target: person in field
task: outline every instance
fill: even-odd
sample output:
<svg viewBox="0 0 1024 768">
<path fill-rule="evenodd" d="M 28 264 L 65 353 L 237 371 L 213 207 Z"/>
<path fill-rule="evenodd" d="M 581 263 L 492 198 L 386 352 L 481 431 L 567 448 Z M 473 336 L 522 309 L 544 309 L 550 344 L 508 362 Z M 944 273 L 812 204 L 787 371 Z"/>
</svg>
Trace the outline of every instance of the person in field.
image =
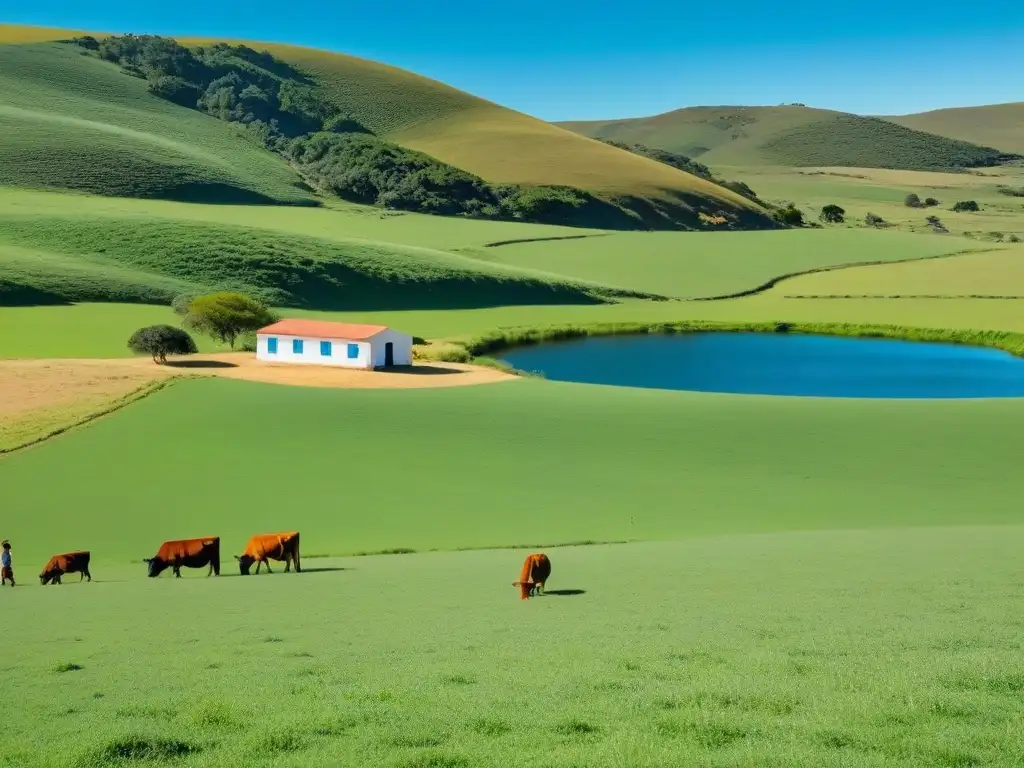
<svg viewBox="0 0 1024 768">
<path fill-rule="evenodd" d="M 11 587 L 15 587 L 15 579 L 13 569 L 13 564 L 10 541 L 4 540 L 0 546 L 2 546 L 2 551 L 0 551 L 0 585 L 6 585 L 9 580 Z"/>
</svg>

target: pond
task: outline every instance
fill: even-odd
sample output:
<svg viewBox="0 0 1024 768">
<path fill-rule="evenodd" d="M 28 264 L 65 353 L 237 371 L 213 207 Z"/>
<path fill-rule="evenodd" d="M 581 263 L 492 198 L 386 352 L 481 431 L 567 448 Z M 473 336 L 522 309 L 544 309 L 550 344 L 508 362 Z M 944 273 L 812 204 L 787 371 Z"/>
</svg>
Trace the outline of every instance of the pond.
<svg viewBox="0 0 1024 768">
<path fill-rule="evenodd" d="M 500 358 L 520 370 L 540 373 L 552 380 L 610 385 L 722 393 L 865 398 L 967 398 L 1024 396 L 1024 360 L 1002 351 L 961 345 L 780 333 L 705 332 L 670 335 L 628 335 L 584 338 L 510 349 L 500 354 Z"/>
</svg>

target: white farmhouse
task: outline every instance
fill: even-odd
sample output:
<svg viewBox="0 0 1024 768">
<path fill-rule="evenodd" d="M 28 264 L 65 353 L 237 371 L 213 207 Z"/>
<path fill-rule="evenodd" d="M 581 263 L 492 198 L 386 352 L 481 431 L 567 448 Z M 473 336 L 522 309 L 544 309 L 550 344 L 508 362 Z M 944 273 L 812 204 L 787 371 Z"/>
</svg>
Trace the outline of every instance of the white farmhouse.
<svg viewBox="0 0 1024 768">
<path fill-rule="evenodd" d="M 365 369 L 412 364 L 412 337 L 380 325 L 366 325 L 295 319 L 285 319 L 257 331 L 257 359 L 266 362 L 323 365 Z"/>
</svg>

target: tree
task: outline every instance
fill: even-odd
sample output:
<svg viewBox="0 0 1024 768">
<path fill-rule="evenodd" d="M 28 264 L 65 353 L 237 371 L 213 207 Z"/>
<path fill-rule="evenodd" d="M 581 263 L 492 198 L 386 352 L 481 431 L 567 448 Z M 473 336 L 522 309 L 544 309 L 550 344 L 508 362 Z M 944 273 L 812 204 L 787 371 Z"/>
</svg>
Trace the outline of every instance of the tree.
<svg viewBox="0 0 1024 768">
<path fill-rule="evenodd" d="M 880 227 L 885 226 L 885 220 L 880 216 L 874 213 L 868 212 L 865 217 L 865 224 L 870 227 Z"/>
<path fill-rule="evenodd" d="M 137 354 L 150 354 L 155 362 L 162 364 L 166 363 L 166 355 L 171 354 L 184 355 L 197 353 L 197 347 L 191 336 L 183 329 L 167 325 L 155 325 L 139 329 L 129 338 L 128 347 Z"/>
<path fill-rule="evenodd" d="M 844 223 L 845 219 L 845 210 L 839 206 L 834 204 L 830 204 L 823 207 L 820 214 L 819 219 L 824 222 L 829 223 Z"/>
<path fill-rule="evenodd" d="M 959 201 L 955 203 L 952 209 L 955 212 L 978 212 L 980 209 L 979 204 L 973 200 L 969 200 L 967 201 Z"/>
<path fill-rule="evenodd" d="M 917 208 L 922 207 L 922 203 L 919 197 L 916 193 L 912 193 L 907 195 L 904 202 L 907 207 Z"/>
<path fill-rule="evenodd" d="M 924 200 L 924 207 L 932 207 L 940 205 L 940 201 L 933 197 L 929 197 Z"/>
<path fill-rule="evenodd" d="M 261 302 L 244 294 L 228 292 L 223 292 L 195 298 L 191 303 L 184 322 L 187 327 L 229 344 L 233 350 L 237 336 L 247 332 L 252 332 L 276 321 L 278 317 Z"/>
<path fill-rule="evenodd" d="M 773 211 L 772 215 L 775 220 L 781 223 L 791 226 L 802 226 L 804 222 L 803 213 L 800 209 L 796 208 L 793 203 L 789 203 L 786 207 L 778 208 Z"/>
</svg>

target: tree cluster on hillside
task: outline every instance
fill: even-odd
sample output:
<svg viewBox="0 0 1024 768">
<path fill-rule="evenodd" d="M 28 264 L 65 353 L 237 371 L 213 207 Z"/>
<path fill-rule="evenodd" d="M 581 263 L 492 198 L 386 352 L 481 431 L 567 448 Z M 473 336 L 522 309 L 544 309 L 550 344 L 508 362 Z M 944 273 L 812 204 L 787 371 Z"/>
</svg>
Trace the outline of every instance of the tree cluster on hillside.
<svg viewBox="0 0 1024 768">
<path fill-rule="evenodd" d="M 451 215 L 462 214 L 479 217 L 570 222 L 587 206 L 600 205 L 600 201 L 582 190 L 564 187 L 491 186 L 481 178 L 439 161 L 425 154 L 404 148 L 364 134 L 334 134 L 321 132 L 298 138 L 287 145 L 283 152 L 310 182 L 345 199 L 384 207 Z"/>
<path fill-rule="evenodd" d="M 388 142 L 376 136 L 327 97 L 312 78 L 267 52 L 259 52 L 246 46 L 221 43 L 190 49 L 170 39 L 148 35 L 111 36 L 100 41 L 88 36 L 70 41 L 136 76 L 145 78 L 153 95 L 226 121 L 245 126 L 249 136 L 287 159 L 315 188 L 353 201 L 406 211 L 551 223 L 642 227 L 638 217 L 585 191 L 569 187 L 505 185 L 491 185 L 480 178 L 428 156 Z"/>
<path fill-rule="evenodd" d="M 1006 196 L 1019 197 L 1024 197 L 1024 187 L 1013 187 L 1006 185 L 999 185 L 997 188 L 997 192 Z"/>
<path fill-rule="evenodd" d="M 604 143 L 656 161 L 714 183 L 762 205 L 763 203 L 745 182 L 725 180 L 716 176 L 709 167 L 685 155 L 636 143 L 631 144 L 605 139 L 599 139 Z"/>
</svg>

